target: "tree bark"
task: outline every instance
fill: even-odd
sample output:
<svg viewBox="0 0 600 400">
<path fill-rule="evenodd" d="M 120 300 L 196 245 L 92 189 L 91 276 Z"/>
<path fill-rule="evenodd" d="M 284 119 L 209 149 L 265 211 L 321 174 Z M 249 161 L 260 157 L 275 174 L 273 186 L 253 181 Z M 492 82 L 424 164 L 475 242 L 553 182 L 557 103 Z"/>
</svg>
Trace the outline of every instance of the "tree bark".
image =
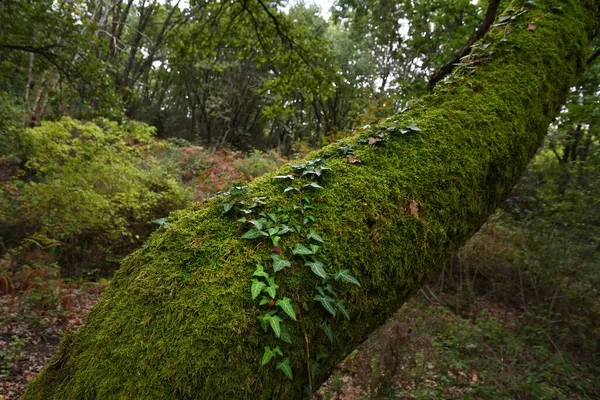
<svg viewBox="0 0 600 400">
<path fill-rule="evenodd" d="M 308 383 L 307 361 L 328 353 L 311 383 L 318 385 L 333 366 L 360 343 L 436 273 L 446 260 L 477 230 L 513 186 L 542 141 L 551 120 L 557 115 L 570 87 L 585 66 L 590 37 L 596 32 L 600 0 L 563 0 L 558 9 L 555 1 L 542 1 L 507 26 L 494 26 L 483 39 L 491 52 L 475 69 L 457 68 L 450 78 L 409 110 L 358 132 L 344 144 L 351 145 L 358 163 L 350 163 L 335 144 L 311 154 L 310 159 L 324 158 L 331 170 L 325 171 L 319 182 L 324 188 L 307 192 L 312 199 L 313 229 L 324 239 L 319 255 L 330 273 L 345 268 L 360 281 L 361 287 L 330 280 L 352 316 L 350 321 L 338 316 L 329 322 L 335 338 L 332 344 L 319 327 L 329 315 L 314 298 L 318 279 L 291 255 L 293 246 L 303 240 L 299 234 L 289 234 L 281 240 L 282 256 L 293 261 L 292 266 L 274 274 L 270 261 L 271 245 L 265 240 L 247 240 L 240 238 L 249 226 L 236 221 L 239 215 L 223 214 L 223 204 L 232 197 L 211 199 L 205 205 L 176 212 L 169 217 L 169 224 L 152 235 L 146 246 L 128 257 L 82 328 L 66 335 L 55 357 L 26 391 L 24 399 L 128 398 L 133 399 L 284 399 L 301 398 Z M 280 286 L 277 298 L 289 297 L 302 320 L 302 326 L 282 314 L 293 344 L 287 344 L 262 331 L 256 318 L 262 311 L 251 297 L 251 279 L 257 263 L 263 264 Z M 270 174 L 253 181 L 248 197 L 266 196 L 265 213 L 280 213 L 278 207 L 288 208 L 293 221 L 300 196 L 282 192 L 288 184 Z M 260 366 L 264 346 L 279 346 L 289 360 L 295 377 L 291 381 L 271 365 Z M 381 132 L 386 135 L 386 144 L 370 145 L 358 140 Z M 284 175 L 294 171 L 288 165 L 274 174 Z M 535 30 L 527 30 L 529 21 L 537 21 Z M 524 2 L 516 1 L 511 7 L 519 9 Z"/>
</svg>

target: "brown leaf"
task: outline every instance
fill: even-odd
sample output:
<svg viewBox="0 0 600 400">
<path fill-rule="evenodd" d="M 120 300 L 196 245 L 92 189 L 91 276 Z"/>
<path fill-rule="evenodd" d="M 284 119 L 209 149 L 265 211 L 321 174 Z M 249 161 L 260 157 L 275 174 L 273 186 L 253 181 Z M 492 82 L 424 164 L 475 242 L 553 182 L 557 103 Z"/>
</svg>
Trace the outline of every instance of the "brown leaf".
<svg viewBox="0 0 600 400">
<path fill-rule="evenodd" d="M 537 26 L 537 25 L 533 23 L 529 23 L 527 27 L 528 32 L 529 31 L 532 31 L 536 30 Z"/>
<path fill-rule="evenodd" d="M 278 247 L 272 247 L 271 250 L 272 251 L 275 253 L 279 254 L 280 256 L 282 253 L 282 247 L 280 246 L 276 246 Z"/>
<path fill-rule="evenodd" d="M 347 155 L 348 161 L 349 163 L 354 164 L 362 163 L 363 162 L 359 159 L 358 159 L 352 155 Z"/>
<path fill-rule="evenodd" d="M 368 140 L 368 144 L 371 145 L 372 145 L 378 142 L 380 140 L 373 137 L 369 137 Z"/>
<path fill-rule="evenodd" d="M 412 216 L 418 219 L 419 217 L 419 205 L 417 201 L 415 200 L 410 200 L 409 205 L 410 212 Z"/>
</svg>

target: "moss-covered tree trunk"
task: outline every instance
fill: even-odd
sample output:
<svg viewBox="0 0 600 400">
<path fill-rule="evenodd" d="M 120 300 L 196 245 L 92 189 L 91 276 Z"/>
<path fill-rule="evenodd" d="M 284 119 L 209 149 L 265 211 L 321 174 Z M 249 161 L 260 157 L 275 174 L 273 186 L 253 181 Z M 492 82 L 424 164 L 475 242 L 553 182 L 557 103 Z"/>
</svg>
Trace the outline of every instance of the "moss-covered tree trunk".
<svg viewBox="0 0 600 400">
<path fill-rule="evenodd" d="M 273 178 L 295 172 L 290 165 L 251 184 L 249 194 L 216 198 L 201 207 L 177 212 L 149 240 L 147 246 L 128 257 L 82 329 L 65 337 L 56 356 L 29 387 L 24 399 L 144 399 L 301 398 L 309 382 L 307 360 L 315 366 L 313 386 L 321 382 L 330 368 L 371 333 L 434 274 L 452 252 L 456 251 L 481 225 L 513 185 L 540 144 L 549 124 L 558 112 L 570 85 L 584 66 L 590 37 L 595 32 L 600 0 L 538 0 L 534 2 L 516 1 L 506 16 L 528 11 L 513 19 L 502 18 L 453 76 L 406 112 L 362 130 L 344 146 L 332 145 L 310 155 L 310 159 L 323 158 L 331 169 L 292 180 Z M 236 221 L 241 215 L 236 205 L 225 215 L 223 204 L 244 198 L 249 208 L 252 197 L 265 197 L 265 205 L 256 205 L 253 212 L 273 213 L 295 231 L 281 234 L 280 246 L 274 249 L 269 238 L 247 239 L 240 238 L 253 225 Z M 266 283 L 265 277 L 251 275 L 260 263 L 279 286 L 275 299 L 289 298 L 299 324 L 272 302 L 258 306 L 263 294 L 251 300 L 252 279 Z M 292 344 L 276 339 L 268 322 L 264 332 L 256 317 L 271 309 L 285 322 Z M 311 271 L 322 273 L 309 255 L 292 256 L 296 244 L 320 245 L 316 257 L 330 274 L 326 284 Z M 330 283 L 352 318 L 350 322 L 342 316 L 329 291 L 319 294 L 315 287 Z M 283 350 L 267 366 L 260 366 L 265 346 Z M 272 252 L 291 261 L 292 266 L 273 272 Z M 302 188 L 307 198 L 293 190 L 283 193 L 286 186 L 299 186 L 317 181 L 323 188 Z M 359 286 L 331 276 L 343 268 L 360 282 Z M 293 380 L 274 367 L 288 357 Z M 307 221 L 293 205 L 306 206 L 309 199 L 313 208 L 306 209 Z M 323 303 L 338 311 L 334 319 Z M 307 222 L 299 235 L 293 226 Z M 325 333 L 329 327 L 334 335 L 332 344 Z M 311 229 L 319 236 L 306 238 Z"/>
</svg>

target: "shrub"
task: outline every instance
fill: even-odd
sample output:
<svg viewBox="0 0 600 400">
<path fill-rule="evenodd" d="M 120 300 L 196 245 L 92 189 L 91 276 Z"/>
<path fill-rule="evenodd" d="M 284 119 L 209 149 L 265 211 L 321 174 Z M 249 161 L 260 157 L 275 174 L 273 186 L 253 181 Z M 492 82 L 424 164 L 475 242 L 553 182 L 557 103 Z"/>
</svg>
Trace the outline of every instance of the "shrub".
<svg viewBox="0 0 600 400">
<path fill-rule="evenodd" d="M 153 138 L 154 128 L 135 122 L 117 123 L 106 120 L 84 123 L 68 118 L 64 118 L 56 122 L 44 122 L 38 127 L 22 131 L 18 136 L 18 155 L 23 166 L 18 177 L 0 187 L 0 235 L 8 246 L 17 247 L 24 239 L 33 235 L 61 242 L 62 246 L 51 248 L 51 255 L 69 274 L 77 274 L 97 268 L 106 269 L 117 265 L 119 258 L 128 253 L 151 229 L 150 221 L 182 206 L 185 200 L 185 192 L 180 182 L 151 154 L 156 144 Z M 29 249 L 22 246 L 16 255 L 24 256 Z"/>
</svg>

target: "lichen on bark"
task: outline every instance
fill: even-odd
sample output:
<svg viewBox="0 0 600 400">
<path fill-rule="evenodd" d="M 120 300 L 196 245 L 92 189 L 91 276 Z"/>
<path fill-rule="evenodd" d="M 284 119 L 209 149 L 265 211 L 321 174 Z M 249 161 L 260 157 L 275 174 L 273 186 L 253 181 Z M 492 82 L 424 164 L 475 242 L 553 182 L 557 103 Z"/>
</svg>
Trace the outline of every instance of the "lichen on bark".
<svg viewBox="0 0 600 400">
<path fill-rule="evenodd" d="M 460 68 L 447 80 L 405 112 L 360 131 L 345 143 L 352 145 L 361 164 L 350 164 L 334 144 L 311 154 L 309 158 L 326 158 L 330 169 L 322 179 L 323 189 L 314 194 L 314 227 L 325 240 L 324 257 L 330 267 L 347 269 L 361 281 L 361 287 L 343 286 L 341 292 L 353 320 L 336 318 L 332 327 L 337 339 L 331 345 L 319 328 L 324 311 L 313 300 L 315 280 L 310 271 L 297 265 L 278 276 L 282 296 L 290 297 L 300 307 L 313 354 L 329 354 L 316 380 L 321 381 L 332 366 L 362 341 L 433 275 L 447 258 L 477 230 L 516 181 L 534 153 L 563 102 L 568 89 L 585 64 L 590 36 L 595 32 L 600 1 L 596 0 L 539 1 L 508 27 L 496 26 L 483 38 L 484 48 L 472 56 L 477 69 Z M 278 399 L 302 398 L 307 381 L 303 333 L 297 324 L 288 324 L 293 343 L 286 346 L 296 378 L 291 381 L 270 366 L 260 367 L 263 345 L 276 346 L 275 339 L 261 331 L 256 319 L 258 312 L 250 297 L 250 279 L 256 264 L 270 255 L 269 246 L 241 239 L 242 229 L 232 216 L 224 215 L 220 198 L 171 214 L 168 225 L 151 236 L 147 246 L 128 257 L 82 328 L 66 335 L 55 357 L 28 389 L 23 399 L 219 399 L 223 398 Z M 286 168 L 260 178 L 250 185 L 253 196 L 267 196 L 267 209 L 291 205 L 289 196 L 283 194 L 284 185 L 272 177 L 291 172 Z M 370 146 L 357 140 L 383 128 L 389 133 L 386 146 Z M 421 131 L 404 133 L 401 129 L 414 122 Z M 537 29 L 527 31 L 527 23 L 536 20 Z M 294 240 L 286 242 L 283 251 L 289 253 Z M 511 6 L 519 10 L 525 2 L 517 1 Z M 410 208 L 418 204 L 418 216 Z"/>
</svg>

